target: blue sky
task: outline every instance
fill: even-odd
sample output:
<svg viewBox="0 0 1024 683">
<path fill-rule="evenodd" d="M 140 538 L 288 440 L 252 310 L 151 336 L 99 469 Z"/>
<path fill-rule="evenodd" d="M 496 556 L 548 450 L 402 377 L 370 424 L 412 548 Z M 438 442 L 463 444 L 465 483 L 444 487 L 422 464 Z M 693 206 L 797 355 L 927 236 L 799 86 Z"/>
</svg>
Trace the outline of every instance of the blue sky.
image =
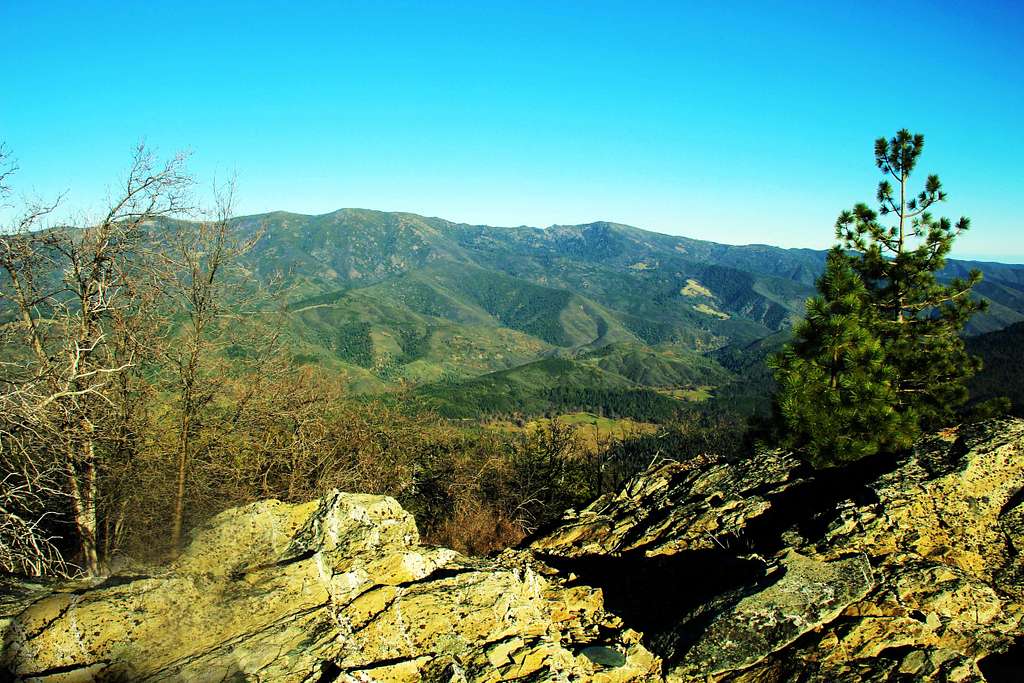
<svg viewBox="0 0 1024 683">
<path fill-rule="evenodd" d="M 343 206 L 403 210 L 475 223 L 543 225 L 608 220 L 716 241 L 822 247 L 830 245 L 836 213 L 875 194 L 872 139 L 906 126 L 927 136 L 920 173 L 938 172 L 952 197 L 942 213 L 971 216 L 975 227 L 957 245 L 960 256 L 1024 262 L 1020 197 L 1024 171 L 1024 6 L 1020 3 L 932 3 L 438 2 L 276 3 L 222 2 L 77 3 L 0 1 L 0 63 L 5 64 L 0 109 L 0 138 L 17 153 L 19 191 L 46 197 L 67 189 L 66 210 L 94 211 L 140 138 L 165 153 L 190 148 L 194 173 L 204 179 L 238 173 L 240 214 L 276 209 L 321 214 Z"/>
</svg>

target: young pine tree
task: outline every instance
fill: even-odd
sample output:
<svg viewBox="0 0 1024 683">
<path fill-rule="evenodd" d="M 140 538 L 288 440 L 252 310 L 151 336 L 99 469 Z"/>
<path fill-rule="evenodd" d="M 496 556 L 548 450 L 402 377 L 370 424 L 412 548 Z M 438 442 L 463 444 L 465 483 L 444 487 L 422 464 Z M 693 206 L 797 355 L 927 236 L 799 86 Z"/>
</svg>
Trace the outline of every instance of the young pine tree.
<svg viewBox="0 0 1024 683">
<path fill-rule="evenodd" d="M 909 445 L 907 419 L 896 410 L 898 377 L 894 368 L 886 362 L 886 355 L 877 333 L 878 313 L 872 304 L 867 288 L 848 257 L 838 247 L 829 252 L 824 273 L 817 282 L 819 295 L 808 301 L 806 316 L 796 328 L 794 341 L 770 360 L 779 383 L 775 406 L 790 445 L 805 451 L 815 466 L 827 466 L 860 459 L 884 448 L 899 448 Z"/>
<path fill-rule="evenodd" d="M 796 329 L 796 340 L 772 361 L 780 387 L 776 400 L 780 421 L 792 444 L 804 446 L 817 464 L 832 464 L 857 459 L 874 452 L 906 447 L 924 430 L 949 424 L 967 398 L 966 381 L 978 370 L 981 361 L 967 354 L 960 334 L 971 315 L 985 306 L 969 296 L 981 277 L 980 271 L 972 271 L 968 278 L 939 283 L 936 275 L 943 267 L 956 237 L 969 228 L 969 219 L 934 218 L 929 208 L 947 199 L 938 177 L 931 174 L 917 196 L 909 190 L 909 179 L 923 148 L 924 137 L 904 129 L 888 140 L 882 137 L 875 142 L 875 162 L 886 178 L 879 183 L 876 197 L 880 206 L 877 212 L 862 203 L 840 214 L 836 224 L 837 247 L 830 253 L 826 273 L 818 284 L 821 296 L 809 302 L 807 320 Z M 830 366 L 825 359 L 830 352 L 835 356 Z"/>
<path fill-rule="evenodd" d="M 914 196 L 907 185 L 923 148 L 924 136 L 902 129 L 892 139 L 879 138 L 875 144 L 875 163 L 886 177 L 877 188 L 878 213 L 861 203 L 837 218 L 836 235 L 866 285 L 874 308 L 879 312 L 878 333 L 885 349 L 887 361 L 897 371 L 897 409 L 910 418 L 911 424 L 926 431 L 949 424 L 968 397 L 966 381 L 980 369 L 980 360 L 967 354 L 961 334 L 971 315 L 985 308 L 985 302 L 970 298 L 973 287 L 981 281 L 981 273 L 974 269 L 966 280 L 957 277 L 944 284 L 936 279 L 957 236 L 969 229 L 969 219 L 962 217 L 954 224 L 947 218 L 934 218 L 929 208 L 947 198 L 937 175 L 928 176 L 923 190 Z"/>
</svg>

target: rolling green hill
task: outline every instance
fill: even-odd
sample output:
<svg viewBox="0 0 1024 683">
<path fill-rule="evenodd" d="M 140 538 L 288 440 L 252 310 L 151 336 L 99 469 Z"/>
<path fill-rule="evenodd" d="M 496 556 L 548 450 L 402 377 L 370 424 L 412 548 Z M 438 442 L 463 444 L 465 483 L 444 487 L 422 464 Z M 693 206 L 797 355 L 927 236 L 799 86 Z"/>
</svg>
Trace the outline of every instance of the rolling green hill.
<svg viewBox="0 0 1024 683">
<path fill-rule="evenodd" d="M 764 245 L 732 246 L 649 232 L 621 224 L 601 222 L 572 226 L 502 228 L 468 225 L 411 214 L 345 209 L 315 217 L 281 212 L 234 219 L 240 235 L 263 234 L 243 265 L 256 280 L 281 275 L 288 297 L 284 332 L 296 360 L 334 370 L 353 393 L 380 393 L 412 385 L 416 396 L 452 416 L 475 416 L 491 412 L 534 414 L 562 408 L 605 409 L 636 417 L 670 412 L 686 390 L 711 390 L 712 402 L 760 405 L 764 401 L 740 386 L 770 384 L 761 359 L 800 315 L 824 260 L 824 251 L 778 248 Z M 987 275 L 978 292 L 991 301 L 990 312 L 972 322 L 970 333 L 991 332 L 1024 320 L 1024 266 L 951 261 L 945 274 L 949 278 L 979 266 Z"/>
<path fill-rule="evenodd" d="M 666 388 L 717 386 L 729 381 L 733 375 L 709 356 L 694 351 L 672 347 L 653 349 L 630 344 L 612 344 L 581 356 L 580 361 L 594 366 L 606 372 L 621 376 L 640 386 Z"/>
<path fill-rule="evenodd" d="M 763 412 L 772 382 L 762 359 L 786 338 L 823 266 L 824 252 L 757 245 L 733 246 L 655 233 L 616 223 L 507 228 L 463 224 L 413 214 L 345 209 L 317 216 L 279 212 L 233 219 L 233 227 L 241 237 L 262 235 L 240 265 L 253 288 L 272 279 L 283 285 L 284 314 L 277 324 L 293 361 L 328 369 L 355 395 L 407 391 L 450 416 L 473 417 L 491 413 L 532 414 L 571 409 L 604 411 L 642 419 L 663 418 L 692 397 L 709 398 L 708 406 Z M 976 292 L 990 301 L 989 312 L 972 320 L 968 333 L 992 333 L 1024 320 L 1024 266 L 951 260 L 942 277 L 961 276 L 978 267 L 986 276 Z"/>
<path fill-rule="evenodd" d="M 685 400 L 657 389 L 711 386 L 729 379 L 729 373 L 712 360 L 695 353 L 659 351 L 631 344 L 609 346 L 573 359 L 551 357 L 508 370 L 493 373 L 455 383 L 427 385 L 418 390 L 417 397 L 445 416 L 457 418 L 476 418 L 492 415 L 536 415 L 553 412 L 589 411 L 613 417 L 627 417 L 642 421 L 664 421 L 685 405 Z"/>
</svg>

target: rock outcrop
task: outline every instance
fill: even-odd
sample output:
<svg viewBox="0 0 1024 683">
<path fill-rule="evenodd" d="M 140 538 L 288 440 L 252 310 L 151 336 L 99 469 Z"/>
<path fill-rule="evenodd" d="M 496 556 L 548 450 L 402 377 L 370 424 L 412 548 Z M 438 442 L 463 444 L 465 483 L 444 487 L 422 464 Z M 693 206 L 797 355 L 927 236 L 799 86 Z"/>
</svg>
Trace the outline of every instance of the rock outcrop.
<svg viewBox="0 0 1024 683">
<path fill-rule="evenodd" d="M 930 437 L 903 459 L 879 458 L 836 472 L 813 472 L 790 454 L 766 450 L 740 462 L 707 457 L 656 466 L 578 513 L 573 511 L 527 546 L 490 559 L 468 558 L 447 549 L 421 546 L 412 518 L 389 497 L 336 493 L 304 506 L 268 501 L 224 512 L 194 532 L 190 546 L 173 565 L 141 575 L 118 575 L 101 582 L 53 585 L 0 581 L 0 626 L 4 635 L 0 664 L 18 680 L 61 682 L 128 680 L 165 681 L 671 681 L 733 683 L 896 681 L 1005 682 L 1024 678 L 1024 420 L 999 420 Z"/>
<path fill-rule="evenodd" d="M 640 644 L 638 635 L 603 609 L 600 591 L 582 586 L 567 588 L 533 570 L 526 554 L 509 553 L 499 561 L 473 560 L 446 549 L 420 546 L 414 520 L 390 497 L 337 493 L 304 506 L 268 501 L 226 511 L 196 531 L 184 555 L 161 573 L 147 576 L 114 576 L 99 584 L 73 584 L 52 588 L 24 585 L 0 604 L 0 622 L 5 628 L 2 662 L 17 679 L 42 682 L 115 681 L 467 681 L 550 680 L 638 681 L 658 678 L 661 663 Z"/>
<path fill-rule="evenodd" d="M 645 643 L 664 658 L 666 678 L 681 681 L 862 681 L 867 680 L 1024 681 L 1024 470 L 1024 420 L 1002 420 L 928 438 L 903 460 L 879 460 L 839 472 L 814 474 L 783 453 L 763 452 L 736 464 L 710 458 L 666 465 L 638 477 L 619 494 L 606 496 L 579 513 L 569 512 L 558 526 L 531 545 L 546 562 L 590 585 L 603 587 L 608 607 L 645 635 Z"/>
</svg>

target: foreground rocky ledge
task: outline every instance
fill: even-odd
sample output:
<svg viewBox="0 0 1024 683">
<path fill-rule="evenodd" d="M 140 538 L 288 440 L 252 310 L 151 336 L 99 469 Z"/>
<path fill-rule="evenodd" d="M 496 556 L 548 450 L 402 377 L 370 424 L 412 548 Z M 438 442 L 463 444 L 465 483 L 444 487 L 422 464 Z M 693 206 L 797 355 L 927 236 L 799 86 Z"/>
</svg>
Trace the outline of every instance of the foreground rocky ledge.
<svg viewBox="0 0 1024 683">
<path fill-rule="evenodd" d="M 546 562 L 590 585 L 603 587 L 608 608 L 645 634 L 644 642 L 662 657 L 669 680 L 753 682 L 792 681 L 1024 681 L 1024 431 L 1024 420 L 999 420 L 924 439 L 905 460 L 879 459 L 839 472 L 812 473 L 784 452 L 763 452 L 739 463 L 706 458 L 652 468 L 616 495 L 607 495 L 579 513 L 569 512 L 559 525 L 531 545 Z"/>
<path fill-rule="evenodd" d="M 602 609 L 600 591 L 585 587 L 565 588 L 535 573 L 524 554 L 509 553 L 500 561 L 472 561 L 448 549 L 421 547 L 413 520 L 391 497 L 335 493 L 317 502 L 297 506 L 268 501 L 224 512 L 197 531 L 182 557 L 159 576 L 117 576 L 97 585 L 65 586 L 40 598 L 29 585 L 6 603 L 3 663 L 20 679 L 51 682 L 106 680 L 184 681 L 488 681 L 541 679 L 619 681 L 647 680 L 660 671 L 659 661 L 639 644 L 639 637 Z"/>
<path fill-rule="evenodd" d="M 267 501 L 222 513 L 194 533 L 191 544 L 175 564 L 155 574 L 52 587 L 0 580 L 0 627 L 5 632 L 0 664 L 18 680 L 70 683 L 97 680 L 204 681 L 702 681 L 760 683 L 791 681 L 1024 681 L 1024 420 L 999 420 L 930 437 L 902 460 L 879 459 L 836 473 L 813 473 L 787 453 L 767 451 L 737 462 L 708 457 L 652 467 L 624 488 L 563 519 L 525 547 L 486 561 L 420 545 L 412 518 L 389 497 L 336 493 L 304 506 Z"/>
</svg>

